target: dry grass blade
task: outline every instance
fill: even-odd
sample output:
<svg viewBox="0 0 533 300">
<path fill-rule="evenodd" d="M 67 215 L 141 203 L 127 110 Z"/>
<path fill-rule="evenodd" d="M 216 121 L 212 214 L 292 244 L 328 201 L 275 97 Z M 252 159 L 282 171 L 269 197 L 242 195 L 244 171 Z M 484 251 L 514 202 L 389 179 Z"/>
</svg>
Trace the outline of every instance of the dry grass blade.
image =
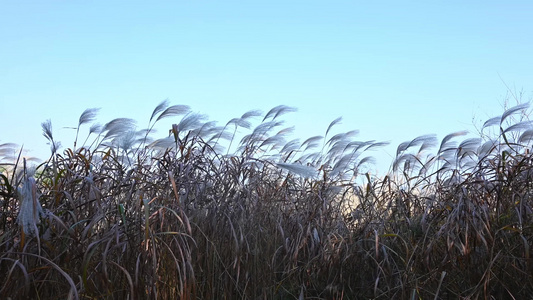
<svg viewBox="0 0 533 300">
<path fill-rule="evenodd" d="M 31 256 L 43 261 L 47 264 L 49 265 L 59 272 L 67 281 L 70 287 L 70 293 L 68 293 L 73 295 L 74 299 L 79 299 L 79 296 L 78 291 L 74 282 L 70 276 L 60 267 L 56 264 L 47 258 L 40 255 L 29 253 L 16 252 L 12 253 L 15 254 L 23 256 Z"/>
<path fill-rule="evenodd" d="M 122 271 L 126 277 L 130 287 L 130 294 L 128 298 L 129 298 L 133 300 L 135 299 L 135 295 L 133 281 L 131 276 L 127 270 L 125 268 L 113 261 L 110 261 L 110 263 L 114 265 Z"/>
<path fill-rule="evenodd" d="M 0 290 L 0 295 L 5 295 L 7 291 L 8 285 L 11 277 L 17 265 L 23 274 L 24 278 L 24 290 L 25 294 L 28 294 L 30 286 L 30 280 L 29 275 L 26 269 L 22 263 L 18 260 L 14 260 L 9 258 L 0 258 L 0 262 L 4 260 L 13 262 L 13 264 L 8 273 L 4 275 L 4 284 Z"/>
</svg>

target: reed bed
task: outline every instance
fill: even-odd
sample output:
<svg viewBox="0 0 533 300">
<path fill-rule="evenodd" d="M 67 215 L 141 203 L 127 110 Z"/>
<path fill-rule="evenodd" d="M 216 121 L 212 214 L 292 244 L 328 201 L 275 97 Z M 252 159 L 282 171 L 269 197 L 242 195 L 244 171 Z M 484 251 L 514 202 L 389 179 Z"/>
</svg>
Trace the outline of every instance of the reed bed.
<svg viewBox="0 0 533 300">
<path fill-rule="evenodd" d="M 94 123 L 98 109 L 88 109 L 80 116 L 73 147 L 60 151 L 49 120 L 42 124 L 43 133 L 51 145 L 51 157 L 34 169 L 20 154 L 2 160 L 0 181 L 0 298 L 5 299 L 524 299 L 533 294 L 533 267 L 530 257 L 532 205 L 533 156 L 530 149 L 533 136 L 533 124 L 527 119 L 529 106 L 522 104 L 506 109 L 502 115 L 488 120 L 480 129 L 478 138 L 465 138 L 466 132 L 451 133 L 439 142 L 433 135 L 421 136 L 399 145 L 389 173 L 379 178 L 365 171 L 365 165 L 372 162 L 370 150 L 384 146 L 385 142 L 356 140 L 356 131 L 333 133 L 340 119 L 333 121 L 322 136 L 312 137 L 304 141 L 290 140 L 290 128 L 285 128 L 281 117 L 295 109 L 284 106 L 275 107 L 264 115 L 252 110 L 220 127 L 182 105 L 171 105 L 165 100 L 153 110 L 147 129 L 137 130 L 132 119 L 118 118 L 100 126 Z M 179 120 L 170 128 L 168 137 L 153 140 L 155 123 L 168 118 Z M 78 141 L 80 128 L 91 125 L 85 142 Z M 13 153 L 14 144 L 2 144 L 0 154 Z"/>
</svg>

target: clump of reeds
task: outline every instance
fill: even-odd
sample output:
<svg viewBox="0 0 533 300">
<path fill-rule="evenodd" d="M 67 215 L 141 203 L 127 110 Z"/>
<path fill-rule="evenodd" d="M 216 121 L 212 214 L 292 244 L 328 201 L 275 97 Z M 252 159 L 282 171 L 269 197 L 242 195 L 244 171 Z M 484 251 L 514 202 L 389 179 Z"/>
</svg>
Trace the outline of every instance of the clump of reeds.
<svg viewBox="0 0 533 300">
<path fill-rule="evenodd" d="M 0 177 L 0 275 L 0 297 L 16 299 L 32 298 L 163 299 L 359 299 L 525 298 L 533 292 L 532 268 L 529 247 L 533 236 L 531 225 L 532 200 L 530 191 L 533 161 L 529 148 L 533 133 L 533 126 L 527 119 L 527 104 L 521 104 L 486 122 L 479 138 L 457 141 L 465 132 L 452 133 L 438 143 L 435 136 L 425 135 L 399 145 L 390 173 L 381 178 L 365 172 L 364 165 L 372 161 L 367 151 L 387 143 L 355 140 L 357 131 L 333 134 L 335 126 L 341 119 L 334 120 L 322 135 L 303 140 L 289 140 L 291 129 L 285 128 L 281 116 L 295 110 L 285 106 L 275 107 L 264 115 L 253 110 L 220 126 L 182 105 L 171 106 L 165 100 L 153 110 L 147 129 L 137 130 L 135 120 L 119 118 L 100 126 L 93 124 L 85 141 L 78 146 L 79 128 L 95 120 L 97 109 L 88 109 L 80 117 L 73 147 L 60 151 L 49 121 L 43 123 L 43 134 L 51 144 L 52 156 L 31 172 L 17 160 L 3 168 Z M 170 129 L 169 136 L 154 140 L 154 127 L 160 120 L 179 117 Z"/>
</svg>

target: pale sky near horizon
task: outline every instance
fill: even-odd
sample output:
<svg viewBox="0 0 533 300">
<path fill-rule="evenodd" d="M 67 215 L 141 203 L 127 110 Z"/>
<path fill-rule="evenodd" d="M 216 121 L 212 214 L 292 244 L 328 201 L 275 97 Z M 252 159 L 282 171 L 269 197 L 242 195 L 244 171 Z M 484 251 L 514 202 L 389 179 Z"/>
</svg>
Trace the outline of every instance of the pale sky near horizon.
<svg viewBox="0 0 533 300">
<path fill-rule="evenodd" d="M 503 112 L 502 106 L 506 98 L 516 105 L 509 93 L 525 92 L 522 101 L 530 100 L 533 88 L 533 1 L 379 1 L 288 1 L 0 1 L 0 144 L 10 142 L 25 146 L 31 155 L 45 158 L 50 152 L 39 124 L 51 118 L 55 137 L 66 147 L 72 147 L 75 131 L 63 128 L 76 126 L 80 115 L 86 108 L 101 107 L 98 122 L 103 124 L 117 117 L 129 117 L 137 120 L 139 129 L 146 127 L 152 110 L 165 98 L 173 104 L 184 104 L 222 124 L 252 109 L 267 110 L 281 104 L 296 107 L 298 112 L 284 115 L 287 125 L 296 125 L 295 139 L 324 134 L 329 123 L 341 115 L 344 119 L 337 131 L 360 130 L 359 140 L 391 141 L 392 145 L 385 155 L 388 167 L 398 143 L 432 132 L 441 139 L 448 133 L 465 129 L 475 132 L 473 118 L 480 122 Z"/>
</svg>

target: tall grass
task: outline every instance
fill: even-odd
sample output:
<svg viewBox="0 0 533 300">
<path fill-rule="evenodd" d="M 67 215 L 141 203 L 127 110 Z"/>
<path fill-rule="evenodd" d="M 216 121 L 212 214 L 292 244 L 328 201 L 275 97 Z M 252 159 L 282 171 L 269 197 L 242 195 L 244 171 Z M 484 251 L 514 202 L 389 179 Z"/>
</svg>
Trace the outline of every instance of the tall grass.
<svg viewBox="0 0 533 300">
<path fill-rule="evenodd" d="M 375 178 L 365 171 L 364 165 L 372 161 L 368 150 L 386 145 L 383 141 L 355 141 L 356 131 L 333 134 L 339 119 L 333 121 L 322 136 L 315 136 L 303 141 L 289 140 L 291 129 L 285 127 L 280 117 L 295 110 L 285 106 L 275 107 L 264 115 L 252 110 L 220 127 L 182 105 L 171 106 L 166 100 L 156 107 L 150 117 L 147 129 L 137 131 L 134 120 L 119 118 L 100 126 L 93 124 L 83 142 L 78 141 L 79 129 L 95 121 L 97 109 L 88 109 L 80 117 L 73 147 L 60 151 L 60 143 L 54 139 L 51 121 L 43 122 L 43 134 L 51 144 L 51 157 L 31 171 L 20 154 L 4 160 L 0 181 L 0 297 L 15 299 L 436 299 L 525 299 L 533 293 L 532 264 L 530 257 L 532 200 L 533 158 L 530 150 L 533 127 L 527 118 L 528 104 L 520 104 L 487 121 L 480 130 L 480 138 L 459 140 L 466 132 L 452 133 L 439 142 L 430 134 L 399 144 L 389 175 Z M 166 137 L 153 139 L 155 124 L 164 118 L 178 118 Z M 3 144 L 0 153 L 13 153 L 13 144 Z M 239 142 L 238 131 L 245 134 Z"/>
</svg>

